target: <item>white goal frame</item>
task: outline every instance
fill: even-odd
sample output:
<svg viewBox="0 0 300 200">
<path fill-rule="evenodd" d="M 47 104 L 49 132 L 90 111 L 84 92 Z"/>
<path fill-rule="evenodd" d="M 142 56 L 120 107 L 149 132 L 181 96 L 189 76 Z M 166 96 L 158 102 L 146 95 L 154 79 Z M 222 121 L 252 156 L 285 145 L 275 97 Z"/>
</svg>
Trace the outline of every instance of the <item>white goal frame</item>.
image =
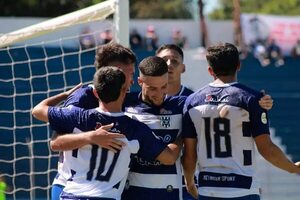
<svg viewBox="0 0 300 200">
<path fill-rule="evenodd" d="M 6 34 L 0 35 L 0 48 L 4 47 L 36 37 L 53 32 L 72 25 L 81 24 L 95 21 L 104 19 L 111 14 L 114 13 L 114 19 L 116 27 L 115 38 L 117 42 L 125 46 L 129 47 L 129 0 L 107 0 L 107 1 L 88 7 L 84 9 L 67 14 L 30 26 L 11 32 Z"/>
<path fill-rule="evenodd" d="M 80 35 L 63 37 L 53 41 L 47 40 L 37 43 L 31 43 L 31 39 L 40 39 L 39 37 L 43 35 L 47 36 L 59 30 L 63 31 L 71 27 L 83 24 L 89 25 L 100 20 L 110 21 L 109 25 L 113 24 L 113 40 L 125 46 L 129 47 L 129 0 L 108 0 L 101 3 L 64 15 L 8 33 L 0 34 L 0 53 L 7 55 L 4 56 L 7 61 L 0 60 L 0 88 L 7 90 L 7 92 L 0 93 L 0 104 L 0 138 L 0 166 L 4 164 L 0 170 L 0 178 L 3 177 L 9 180 L 9 190 L 5 192 L 9 198 L 17 199 L 25 193 L 33 199 L 40 195 L 40 191 L 47 192 L 47 199 L 50 199 L 50 191 L 53 174 L 55 175 L 57 170 L 53 164 L 53 160 L 57 160 L 58 155 L 50 150 L 47 144 L 49 141 L 52 133 L 48 125 L 44 123 L 36 122 L 31 115 L 31 110 L 37 98 L 41 96 L 46 97 L 73 87 L 75 83 L 69 83 L 70 75 L 75 80 L 85 83 L 89 83 L 92 79 L 88 79 L 91 71 L 95 70 L 93 63 L 95 58 L 90 55 L 96 52 L 97 44 L 93 48 L 85 49 L 80 46 L 70 48 L 63 46 L 65 44 L 60 40 L 74 40 L 78 43 Z M 60 55 L 49 53 L 48 50 L 52 48 L 51 44 L 59 44 Z M 59 87 L 51 87 L 52 77 L 60 76 L 61 83 Z M 47 83 L 42 86 L 44 90 L 36 89 L 36 82 L 40 83 L 41 80 Z M 41 172 L 34 167 L 46 160 L 48 164 L 42 163 L 44 171 Z M 35 156 L 35 152 L 40 150 L 36 146 L 43 148 L 50 154 L 42 153 Z M 24 165 L 24 161 L 28 165 L 29 170 L 19 170 L 20 162 Z M 47 177 L 44 185 L 40 184 L 36 181 L 40 182 L 41 178 L 35 179 L 36 176 L 42 177 Z M 43 57 L 38 57 L 32 56 L 32 50 L 37 50 Z M 29 182 L 20 186 L 19 179 L 30 179 L 30 184 Z M 26 102 L 25 108 L 19 107 L 19 103 L 24 98 Z M 59 72 L 56 68 L 52 71 L 54 61 L 59 64 Z M 46 139 L 34 139 L 37 134 L 44 135 Z M 113 13 L 113 23 L 109 20 L 104 20 Z M 86 54 L 89 54 L 89 63 L 81 63 L 86 60 Z M 47 128 L 47 133 L 39 132 L 40 128 Z M 7 165 L 12 169 L 8 172 L 4 172 L 3 169 L 8 169 Z M 25 117 L 24 124 L 17 120 Z M 1 137 L 6 137 L 11 139 L 1 141 Z M 37 69 L 42 71 L 42 73 L 33 71 Z M 10 72 L 4 75 L 3 71 Z M 20 74 L 23 70 L 26 75 Z M 4 104 L 5 101 L 13 103 Z M 97 35 L 100 31 L 95 31 Z M 20 149 L 25 151 L 20 153 Z M 4 116 L 8 116 L 6 120 Z M 22 140 L 18 140 L 21 136 Z"/>
</svg>

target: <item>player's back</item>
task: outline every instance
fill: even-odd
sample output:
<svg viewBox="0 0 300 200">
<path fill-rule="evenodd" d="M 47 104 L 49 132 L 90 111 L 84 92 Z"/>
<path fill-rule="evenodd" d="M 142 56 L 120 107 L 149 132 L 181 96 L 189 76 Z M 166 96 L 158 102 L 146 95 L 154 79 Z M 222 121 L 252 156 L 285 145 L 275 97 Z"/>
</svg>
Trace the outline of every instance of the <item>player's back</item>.
<svg viewBox="0 0 300 200">
<path fill-rule="evenodd" d="M 64 132 L 78 132 L 94 130 L 103 125 L 114 123 L 114 127 L 109 131 L 113 132 L 125 134 L 126 137 L 125 142 L 127 143 L 122 150 L 116 153 L 92 144 L 84 146 L 75 150 L 65 152 L 64 172 L 69 173 L 64 177 L 68 177 L 67 184 L 61 197 L 68 198 L 73 198 L 101 197 L 119 199 L 124 187 L 129 169 L 131 154 L 136 153 L 148 158 L 155 158 L 165 147 L 165 145 L 157 143 L 157 141 L 153 142 L 155 137 L 152 135 L 151 131 L 147 126 L 124 115 L 124 113 L 112 113 L 104 112 L 99 109 L 85 110 L 71 106 L 66 108 L 51 108 L 49 111 L 49 121 L 51 126 L 56 130 Z M 142 138 L 139 134 L 141 132 L 149 133 Z"/>
<path fill-rule="evenodd" d="M 201 89 L 187 99 L 185 107 L 185 118 L 190 118 L 190 120 L 184 120 L 184 132 L 195 132 L 198 140 L 197 153 L 200 173 L 199 176 L 199 190 L 202 195 L 222 197 L 230 197 L 241 196 L 250 190 L 257 194 L 259 185 L 255 172 L 254 137 L 260 134 L 268 133 L 267 117 L 265 112 L 259 107 L 258 102 L 261 94 L 242 85 L 237 83 L 220 86 L 210 85 Z M 192 123 L 185 123 L 189 121 Z"/>
</svg>

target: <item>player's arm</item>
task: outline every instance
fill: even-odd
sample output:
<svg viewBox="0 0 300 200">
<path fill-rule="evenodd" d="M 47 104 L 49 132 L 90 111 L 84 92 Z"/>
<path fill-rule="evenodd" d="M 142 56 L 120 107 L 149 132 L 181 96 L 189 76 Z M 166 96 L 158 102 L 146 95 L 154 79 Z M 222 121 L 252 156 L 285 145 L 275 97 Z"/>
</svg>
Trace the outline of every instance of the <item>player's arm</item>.
<svg viewBox="0 0 300 200">
<path fill-rule="evenodd" d="M 197 144 L 197 139 L 195 138 L 186 138 L 183 140 L 184 144 L 184 149 L 182 159 L 183 173 L 184 173 L 187 191 L 196 199 L 198 199 L 198 192 L 197 188 L 195 184 L 194 177 L 197 159 L 197 154 L 196 150 Z"/>
<path fill-rule="evenodd" d="M 50 146 L 51 150 L 56 151 L 66 151 L 76 149 L 88 144 L 94 144 L 110 150 L 114 152 L 115 154 L 119 149 L 120 151 L 125 144 L 125 143 L 120 140 L 116 139 L 117 138 L 121 138 L 125 137 L 121 134 L 113 133 L 108 132 L 109 129 L 113 127 L 113 123 L 108 125 L 102 126 L 96 130 L 85 132 L 83 132 L 79 134 L 68 134 L 60 135 L 56 133 L 53 136 L 50 142 Z"/>
<path fill-rule="evenodd" d="M 287 158 L 286 156 L 278 146 L 273 143 L 269 135 L 270 134 L 263 134 L 254 138 L 257 147 L 259 152 L 264 158 L 275 166 L 291 173 L 300 173 L 300 162 L 294 163 Z"/>
<path fill-rule="evenodd" d="M 166 148 L 157 156 L 156 160 L 159 160 L 162 164 L 167 165 L 171 165 L 175 164 L 175 163 L 179 156 L 181 151 L 182 144 L 182 140 L 179 136 L 174 143 L 172 143 L 168 144 Z"/>
<path fill-rule="evenodd" d="M 45 99 L 35 106 L 32 110 L 32 114 L 36 119 L 46 122 L 49 122 L 48 113 L 49 106 L 55 106 L 64 100 L 72 93 L 80 87 L 83 85 L 81 83 L 79 84 L 73 88 L 65 92 L 60 93 L 56 95 Z"/>
<path fill-rule="evenodd" d="M 98 129 L 100 130 L 85 132 L 87 133 L 81 133 L 84 135 L 77 134 L 59 133 L 55 133 L 51 142 L 50 143 L 51 149 L 53 146 L 53 150 L 57 151 L 62 150 L 60 151 L 67 150 L 72 150 L 82 146 L 86 144 L 86 140 L 90 138 L 83 138 L 86 136 L 91 136 L 93 142 L 92 143 L 113 151 L 116 152 L 116 150 L 121 150 L 125 143 L 117 139 L 122 137 L 123 139 L 124 135 L 115 133 L 111 133 L 104 129 Z M 48 98 L 42 101 L 37 105 L 33 108 L 32 113 L 34 117 L 42 121 L 47 122 L 49 121 L 48 112 L 50 106 L 54 106 L 64 100 L 72 93 L 80 87 L 81 87 L 81 83 L 73 88 L 67 91 Z M 84 141 L 81 139 L 85 139 Z"/>
</svg>

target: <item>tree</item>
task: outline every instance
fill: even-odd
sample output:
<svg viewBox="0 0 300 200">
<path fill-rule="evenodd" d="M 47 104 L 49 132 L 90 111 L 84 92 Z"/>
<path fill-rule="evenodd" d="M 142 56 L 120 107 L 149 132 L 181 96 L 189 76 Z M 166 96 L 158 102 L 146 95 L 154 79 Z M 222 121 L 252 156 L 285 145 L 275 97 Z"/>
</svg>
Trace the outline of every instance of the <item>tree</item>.
<svg viewBox="0 0 300 200">
<path fill-rule="evenodd" d="M 6 0 L 0 0 L 1 16 L 23 16 L 46 17 L 55 17 L 90 6 L 100 2 L 102 2 L 105 0 L 42 0 L 20 0 L 16 1 Z M 145 0 L 130 0 L 130 14 L 131 18 L 144 18 L 164 19 L 168 18 L 173 19 L 191 19 L 192 15 L 191 14 L 186 7 L 185 2 L 187 0 L 151 0 L 153 1 Z"/>
<path fill-rule="evenodd" d="M 25 16 L 48 17 L 54 17 L 58 16 L 87 7 L 88 6 L 101 2 L 101 0 L 42 0 L 44 1 L 38 0 L 20 0 L 16 1 L 6 0 L 0 0 L 1 16 Z"/>
<path fill-rule="evenodd" d="M 145 0 L 130 0 L 130 17 L 133 18 L 138 18 L 143 19 L 147 18 L 158 19 L 180 19 L 178 18 L 185 19 L 191 19 L 192 17 L 191 13 L 188 10 L 185 5 L 184 0 L 151 0 L 153 1 Z"/>
<path fill-rule="evenodd" d="M 240 0 L 241 9 L 241 13 L 253 13 L 264 14 L 285 15 L 299 15 L 300 11 L 300 0 L 263 0 L 265 1 L 257 0 Z M 233 19 L 233 6 L 232 1 L 228 0 L 219 0 L 219 7 L 209 14 L 210 19 Z"/>
</svg>

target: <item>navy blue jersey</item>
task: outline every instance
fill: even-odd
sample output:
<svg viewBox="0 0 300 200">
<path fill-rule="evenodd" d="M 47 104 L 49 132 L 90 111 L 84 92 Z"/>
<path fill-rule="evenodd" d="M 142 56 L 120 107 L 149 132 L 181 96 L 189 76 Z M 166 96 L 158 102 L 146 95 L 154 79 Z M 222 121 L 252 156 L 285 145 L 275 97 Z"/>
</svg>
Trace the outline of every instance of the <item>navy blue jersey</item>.
<svg viewBox="0 0 300 200">
<path fill-rule="evenodd" d="M 198 142 L 197 149 L 198 167 L 200 172 L 198 182 L 200 195 L 228 198 L 243 196 L 251 194 L 258 194 L 260 186 L 255 173 L 255 147 L 253 138 L 263 134 L 269 134 L 269 129 L 267 112 L 259 106 L 258 102 L 262 94 L 247 87 L 239 83 L 235 82 L 230 84 L 218 85 L 211 84 L 201 89 L 188 97 L 184 107 L 183 133 L 182 134 L 183 138 L 195 138 Z"/>
<path fill-rule="evenodd" d="M 182 85 L 181 84 L 181 88 L 178 94 L 174 95 L 175 96 L 188 96 L 192 94 L 193 93 L 194 93 L 192 90 Z"/>
<path fill-rule="evenodd" d="M 159 163 L 161 162 L 154 160 L 149 160 L 136 155 L 128 177 L 129 183 L 129 189 L 124 191 L 125 192 L 122 198 L 130 200 L 139 199 L 147 200 L 148 199 L 158 199 L 156 200 L 169 199 L 176 200 L 181 198 L 182 181 L 180 163 L 180 159 L 173 165 L 164 165 Z M 130 102 L 126 102 L 125 107 L 125 114 L 144 123 L 150 127 L 155 134 L 159 137 L 167 144 L 174 142 L 181 133 L 182 125 L 182 117 L 183 107 L 186 97 L 167 97 L 161 106 L 156 106 L 150 105 L 142 101 L 140 94 L 139 97 L 131 100 Z"/>
<path fill-rule="evenodd" d="M 62 170 L 68 180 L 63 195 L 66 198 L 80 197 L 84 198 L 91 197 L 102 197 L 119 199 L 125 185 L 128 172 L 131 154 L 135 154 L 148 159 L 154 159 L 165 149 L 166 145 L 157 137 L 153 133 L 146 125 L 130 118 L 122 113 L 112 113 L 101 111 L 100 108 L 87 110 L 72 106 L 60 108 L 56 107 L 50 107 L 48 113 L 50 125 L 54 130 L 67 133 L 74 132 L 90 131 L 98 128 L 103 125 L 114 123 L 113 128 L 109 131 L 124 134 L 126 137 L 125 142 L 128 144 L 121 150 L 117 154 L 102 148 L 97 145 L 87 145 L 75 150 L 65 152 L 64 170 Z"/>
<path fill-rule="evenodd" d="M 90 109 L 95 108 L 99 106 L 99 102 L 98 98 L 96 98 L 93 92 L 94 87 L 91 83 L 90 85 L 87 85 L 83 86 L 75 91 L 70 95 L 68 97 L 64 103 L 64 106 L 68 106 L 71 105 L 76 106 L 81 108 Z"/>
</svg>

